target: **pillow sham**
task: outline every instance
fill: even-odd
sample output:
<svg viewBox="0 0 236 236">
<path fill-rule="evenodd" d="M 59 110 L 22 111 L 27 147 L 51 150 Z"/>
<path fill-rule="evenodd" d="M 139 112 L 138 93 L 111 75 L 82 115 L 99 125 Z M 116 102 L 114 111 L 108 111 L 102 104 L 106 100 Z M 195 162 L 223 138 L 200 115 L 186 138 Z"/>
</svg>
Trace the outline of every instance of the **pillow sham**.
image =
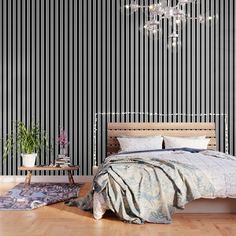
<svg viewBox="0 0 236 236">
<path fill-rule="evenodd" d="M 119 142 L 121 150 L 120 149 L 120 153 L 123 152 L 142 151 L 149 150 L 162 149 L 163 139 L 163 137 L 161 136 L 149 136 L 145 137 L 119 137 L 117 138 Z"/>
<path fill-rule="evenodd" d="M 205 136 L 186 137 L 180 137 L 164 136 L 164 144 L 165 148 L 181 148 L 185 147 L 189 148 L 206 149 L 207 149 L 210 139 L 206 138 L 205 137 Z"/>
</svg>

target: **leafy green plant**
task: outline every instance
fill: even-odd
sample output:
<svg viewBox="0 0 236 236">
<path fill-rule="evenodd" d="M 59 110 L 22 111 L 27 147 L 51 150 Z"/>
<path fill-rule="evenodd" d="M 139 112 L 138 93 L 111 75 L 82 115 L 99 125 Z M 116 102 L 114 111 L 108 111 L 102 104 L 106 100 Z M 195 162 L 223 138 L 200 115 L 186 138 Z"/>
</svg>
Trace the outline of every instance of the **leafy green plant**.
<svg viewBox="0 0 236 236">
<path fill-rule="evenodd" d="M 4 160 L 7 156 L 13 149 L 15 146 L 20 153 L 28 154 L 36 153 L 42 148 L 49 148 L 49 145 L 47 136 L 45 131 L 40 130 L 40 128 L 38 124 L 33 124 L 31 128 L 27 128 L 23 122 L 17 122 L 16 125 L 16 132 L 9 136 L 5 142 L 4 147 L 4 151 L 3 156 Z"/>
</svg>

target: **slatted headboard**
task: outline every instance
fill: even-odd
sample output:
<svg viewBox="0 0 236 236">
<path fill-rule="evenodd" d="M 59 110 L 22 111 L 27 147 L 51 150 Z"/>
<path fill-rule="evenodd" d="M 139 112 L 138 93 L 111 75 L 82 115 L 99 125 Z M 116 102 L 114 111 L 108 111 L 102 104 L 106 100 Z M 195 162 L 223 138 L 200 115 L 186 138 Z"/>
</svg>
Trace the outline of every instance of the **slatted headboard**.
<svg viewBox="0 0 236 236">
<path fill-rule="evenodd" d="M 208 146 L 208 149 L 216 150 L 216 140 L 215 123 L 108 123 L 107 128 L 107 155 L 113 154 L 118 152 L 120 148 L 118 143 L 117 137 L 124 136 L 152 136 L 156 135 L 181 137 L 186 136 L 205 136 L 211 139 Z"/>
</svg>

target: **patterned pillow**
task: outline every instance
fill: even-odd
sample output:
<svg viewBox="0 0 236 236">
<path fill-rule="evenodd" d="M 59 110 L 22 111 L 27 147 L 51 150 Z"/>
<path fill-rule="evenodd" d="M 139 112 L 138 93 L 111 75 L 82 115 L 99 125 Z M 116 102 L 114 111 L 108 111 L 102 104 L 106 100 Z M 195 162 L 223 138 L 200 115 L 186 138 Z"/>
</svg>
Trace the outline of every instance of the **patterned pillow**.
<svg viewBox="0 0 236 236">
<path fill-rule="evenodd" d="M 178 137 L 164 136 L 164 144 L 165 148 L 182 148 L 184 147 L 189 148 L 206 149 L 207 149 L 210 139 L 205 138 L 205 136 L 186 137 Z"/>
<path fill-rule="evenodd" d="M 117 138 L 119 142 L 121 150 L 119 151 L 122 152 L 143 151 L 147 150 L 151 150 L 162 149 L 163 139 L 163 137 L 159 136 L 149 136 L 145 137 L 119 137 Z"/>
</svg>

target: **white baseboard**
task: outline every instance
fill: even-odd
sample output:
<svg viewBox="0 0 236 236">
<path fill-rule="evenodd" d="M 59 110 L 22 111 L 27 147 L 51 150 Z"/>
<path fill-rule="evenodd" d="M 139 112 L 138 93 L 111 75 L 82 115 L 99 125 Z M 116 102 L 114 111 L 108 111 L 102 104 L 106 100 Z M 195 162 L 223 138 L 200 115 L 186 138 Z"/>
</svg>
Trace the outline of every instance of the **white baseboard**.
<svg viewBox="0 0 236 236">
<path fill-rule="evenodd" d="M 68 182 L 68 176 L 64 175 L 66 176 L 36 176 L 32 175 L 31 180 L 33 182 Z M 24 182 L 25 178 L 25 176 L 0 176 L 0 183 L 5 183 L 16 182 L 16 183 L 20 182 Z M 92 182 L 93 176 L 73 176 L 75 182 Z"/>
<path fill-rule="evenodd" d="M 195 200 L 186 205 L 185 209 L 183 210 L 177 210 L 177 213 L 222 213 L 236 213 L 236 198 L 231 198 L 233 199 L 226 198 L 222 199 L 216 198 L 218 199 L 201 199 Z"/>
</svg>

